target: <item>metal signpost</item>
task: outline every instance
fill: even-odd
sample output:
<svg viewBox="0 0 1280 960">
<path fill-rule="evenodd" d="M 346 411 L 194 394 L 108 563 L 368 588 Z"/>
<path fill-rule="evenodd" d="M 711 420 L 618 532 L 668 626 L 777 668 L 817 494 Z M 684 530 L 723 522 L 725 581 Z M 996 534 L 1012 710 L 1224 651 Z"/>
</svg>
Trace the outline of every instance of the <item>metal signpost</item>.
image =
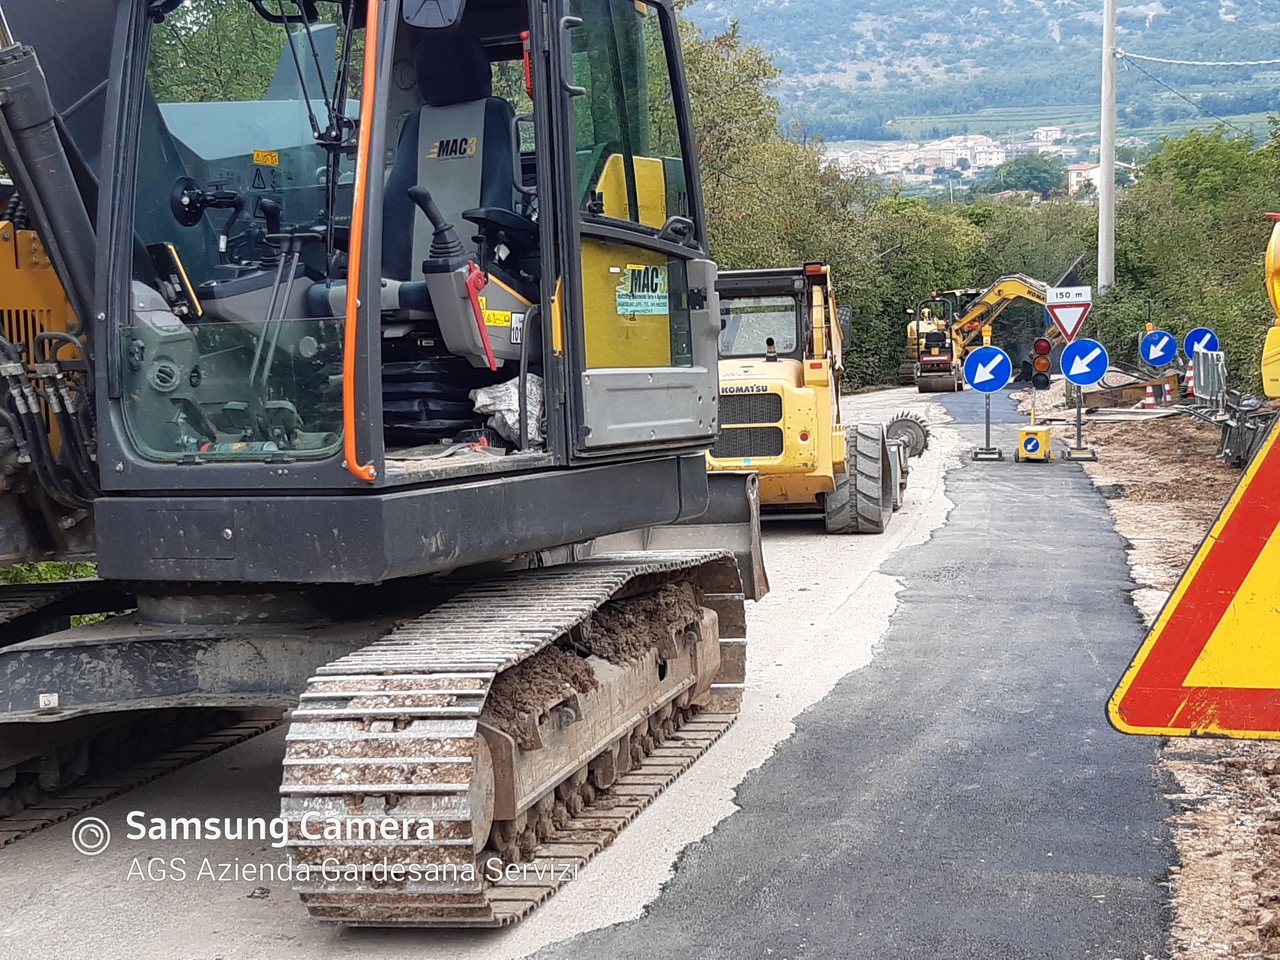
<svg viewBox="0 0 1280 960">
<path fill-rule="evenodd" d="M 1074 287 L 1050 287 L 1046 292 L 1045 309 L 1067 343 L 1073 342 L 1092 306 L 1092 288 L 1088 286 L 1076 286 Z"/>
<path fill-rule="evenodd" d="M 974 389 L 985 395 L 985 445 L 973 452 L 972 459 L 977 460 L 1004 460 L 1003 452 L 991 444 L 991 395 L 1003 389 L 1008 383 L 1012 375 L 1012 364 L 1008 355 L 1001 349 L 990 346 L 982 346 L 968 354 L 964 364 L 964 376 L 967 383 Z"/>
<path fill-rule="evenodd" d="M 1161 368 L 1170 364 L 1175 358 L 1177 354 L 1177 342 L 1173 335 L 1163 330 L 1154 330 L 1146 333 L 1140 341 L 1140 354 L 1143 360 L 1150 366 L 1154 368 Z"/>
<path fill-rule="evenodd" d="M 1070 343 L 1064 348 L 1060 360 L 1062 371 L 1066 380 L 1077 387 L 1076 434 L 1075 446 L 1067 449 L 1066 460 L 1097 460 L 1096 452 L 1083 445 L 1082 427 L 1083 393 L 1081 388 L 1100 382 L 1109 367 L 1109 357 L 1104 346 L 1095 340 L 1084 338 Z"/>
</svg>

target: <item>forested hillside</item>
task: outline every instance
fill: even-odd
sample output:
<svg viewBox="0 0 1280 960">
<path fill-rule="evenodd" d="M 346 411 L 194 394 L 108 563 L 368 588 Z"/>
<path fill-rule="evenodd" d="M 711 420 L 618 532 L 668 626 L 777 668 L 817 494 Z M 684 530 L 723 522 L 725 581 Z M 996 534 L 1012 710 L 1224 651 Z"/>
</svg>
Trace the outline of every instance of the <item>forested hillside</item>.
<svg viewBox="0 0 1280 960">
<path fill-rule="evenodd" d="M 762 44 L 781 71 L 780 98 L 787 114 L 831 138 L 895 138 L 894 118 L 908 116 L 954 117 L 982 109 L 1097 104 L 1101 37 L 1101 4 L 1093 0 L 1004 0 L 975 3 L 964 0 L 700 0 L 688 8 L 689 15 L 713 32 L 737 19 L 744 39 Z M 1273 5 L 1254 0 L 1154 0 L 1140 4 L 1119 4 L 1119 46 L 1129 52 L 1174 59 L 1218 61 L 1260 60 L 1280 57 L 1280 21 Z M 1208 108 L 1224 116 L 1274 110 L 1280 100 L 1280 75 L 1275 68 L 1216 69 L 1144 64 L 1157 77 L 1196 98 L 1206 94 Z M 1195 112 L 1141 72 L 1120 66 L 1118 97 L 1131 128 Z M 942 121 L 941 133 L 960 132 L 960 120 Z"/>
<path fill-rule="evenodd" d="M 686 21 L 684 33 L 714 255 L 723 268 L 767 267 L 821 259 L 833 265 L 840 302 L 853 308 L 854 327 L 845 360 L 850 387 L 893 382 L 904 346 L 905 310 L 932 290 L 986 285 L 1002 274 L 1021 272 L 1052 282 L 1082 253 L 1084 283 L 1095 280 L 1096 207 L 1064 198 L 1034 203 L 979 199 L 969 204 L 939 204 L 900 196 L 893 187 L 823 166 L 819 146 L 783 137 L 778 131 L 779 106 L 768 92 L 778 73 L 763 52 L 732 31 L 712 36 Z M 1218 131 L 1169 140 L 1149 159 L 1139 183 L 1119 193 L 1116 285 L 1088 320 L 1091 333 L 1105 341 L 1117 359 L 1135 361 L 1137 336 L 1148 316 L 1176 334 L 1207 324 L 1222 334 L 1238 386 L 1258 389 L 1258 355 L 1271 315 L 1263 284 L 1262 261 L 1280 186 L 1275 140 L 1261 147 Z M 995 339 L 1012 350 L 1022 329 L 1044 323 L 1039 310 L 1014 309 L 1002 316 Z"/>
</svg>

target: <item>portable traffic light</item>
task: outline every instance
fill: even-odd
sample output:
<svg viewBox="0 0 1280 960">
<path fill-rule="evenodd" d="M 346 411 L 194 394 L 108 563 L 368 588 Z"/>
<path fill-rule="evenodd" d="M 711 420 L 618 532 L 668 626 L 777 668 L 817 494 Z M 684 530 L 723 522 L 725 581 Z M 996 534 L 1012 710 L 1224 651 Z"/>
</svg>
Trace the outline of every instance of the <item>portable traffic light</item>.
<svg viewBox="0 0 1280 960">
<path fill-rule="evenodd" d="M 1052 345 L 1048 338 L 1037 338 L 1033 345 L 1033 356 L 1032 361 L 1033 373 L 1031 382 L 1035 389 L 1047 389 L 1050 385 L 1050 377 L 1051 361 L 1049 355 L 1052 349 Z"/>
</svg>

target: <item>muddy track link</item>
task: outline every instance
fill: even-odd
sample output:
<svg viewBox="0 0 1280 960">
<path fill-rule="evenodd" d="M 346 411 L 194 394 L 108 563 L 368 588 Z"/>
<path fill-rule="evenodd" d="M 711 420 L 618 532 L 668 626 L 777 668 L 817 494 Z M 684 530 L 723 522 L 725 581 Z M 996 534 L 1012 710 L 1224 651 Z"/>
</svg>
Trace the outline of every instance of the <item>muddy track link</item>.
<svg viewBox="0 0 1280 960">
<path fill-rule="evenodd" d="M 51 618 L 64 619 L 73 615 L 107 613 L 129 609 L 135 605 L 135 598 L 119 585 L 92 578 L 40 583 L 0 585 L 0 646 L 18 642 L 42 632 L 59 628 L 51 625 Z"/>
<path fill-rule="evenodd" d="M 284 721 L 276 717 L 243 720 L 113 773 L 87 782 L 73 784 L 65 790 L 20 811 L 14 816 L 0 819 L 0 848 L 79 814 L 183 767 L 190 765 L 277 727 Z"/>
<path fill-rule="evenodd" d="M 62 581 L 50 583 L 15 584 L 0 587 L 0 624 L 6 624 L 38 611 L 67 597 L 74 593 L 80 585 L 73 581 Z"/>
<path fill-rule="evenodd" d="M 479 583 L 378 641 L 320 669 L 306 687 L 287 736 L 282 801 L 297 889 L 313 917 L 331 922 L 383 926 L 503 926 L 521 919 L 567 882 L 727 729 L 739 708 L 746 650 L 740 638 L 745 632 L 740 581 L 731 557 L 720 550 L 617 554 Z M 590 658 L 599 687 L 574 693 L 520 730 L 523 747 L 495 724 L 485 705 L 499 675 L 551 647 L 573 650 L 597 612 L 613 601 L 651 598 L 672 584 L 696 583 L 701 620 L 643 655 L 621 664 Z M 392 819 L 408 824 L 430 821 L 431 834 L 390 838 L 368 835 L 360 825 Z M 317 822 L 339 823 L 356 834 L 320 837 Z"/>
</svg>

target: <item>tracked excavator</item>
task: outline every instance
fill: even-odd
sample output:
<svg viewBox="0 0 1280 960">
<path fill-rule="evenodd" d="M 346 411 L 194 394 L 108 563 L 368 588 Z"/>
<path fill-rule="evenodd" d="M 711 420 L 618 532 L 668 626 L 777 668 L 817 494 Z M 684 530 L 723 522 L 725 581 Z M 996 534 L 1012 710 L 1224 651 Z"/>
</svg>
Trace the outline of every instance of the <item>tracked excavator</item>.
<svg viewBox="0 0 1280 960">
<path fill-rule="evenodd" d="M 899 368 L 899 381 L 904 384 L 916 384 L 920 392 L 952 392 L 963 389 L 963 362 L 968 352 L 976 346 L 990 344 L 994 322 L 1007 307 L 1020 299 L 1044 306 L 1048 284 L 1021 274 L 1003 276 L 985 289 L 959 289 L 936 294 L 918 303 L 907 326 L 907 359 Z"/>
<path fill-rule="evenodd" d="M 716 435 L 719 314 L 676 26 L 670 0 L 63 0 L 0 1 L 0 158 L 16 189 L 0 225 L 0 563 L 92 559 L 98 579 L 2 588 L 0 595 L 0 818 L 52 797 L 216 711 L 291 708 L 279 797 L 295 871 L 294 884 L 312 917 L 353 925 L 502 926 L 530 913 L 720 735 L 739 709 L 745 662 L 744 602 L 768 590 L 759 551 L 757 478 L 749 472 L 707 474 L 704 454 Z M 322 836 L 305 828 L 308 816 L 357 827 Z"/>
</svg>

